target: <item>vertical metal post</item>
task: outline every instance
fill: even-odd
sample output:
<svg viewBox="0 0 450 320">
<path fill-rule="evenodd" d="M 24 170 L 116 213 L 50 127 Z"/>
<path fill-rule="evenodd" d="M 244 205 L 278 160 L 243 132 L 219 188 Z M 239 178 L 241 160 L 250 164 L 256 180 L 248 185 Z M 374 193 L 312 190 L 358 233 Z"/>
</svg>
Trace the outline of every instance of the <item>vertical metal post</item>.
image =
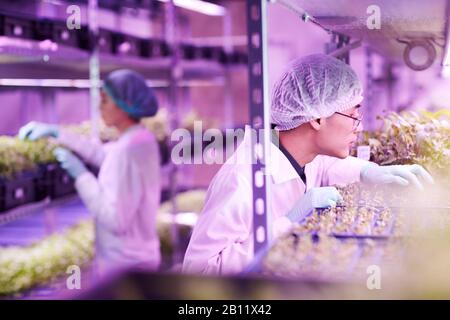
<svg viewBox="0 0 450 320">
<path fill-rule="evenodd" d="M 385 78 L 385 83 L 387 91 L 387 105 L 389 110 L 397 112 L 398 110 L 397 111 L 398 106 L 394 100 L 394 93 L 395 77 L 393 71 L 393 65 L 390 61 L 385 61 L 383 64 L 383 75 Z"/>
<path fill-rule="evenodd" d="M 20 96 L 20 114 L 19 112 L 20 117 L 20 121 L 19 125 L 22 126 L 28 122 L 29 120 L 30 109 L 29 98 L 30 90 L 27 88 L 22 88 Z M 6 92 L 7 88 L 0 90 L 0 94 L 3 94 L 3 92 Z"/>
<path fill-rule="evenodd" d="M 443 68 L 441 74 L 441 76 L 448 77 L 448 69 L 450 66 L 450 20 L 449 22 L 450 16 L 450 0 L 446 0 L 445 7 L 445 25 L 444 30 L 445 46 L 442 58 L 442 64 Z"/>
<path fill-rule="evenodd" d="M 43 109 L 45 114 L 45 118 L 47 122 L 52 123 L 59 123 L 58 118 L 56 110 L 55 97 L 55 88 L 42 88 L 39 91 L 42 98 Z"/>
<path fill-rule="evenodd" d="M 338 49 L 342 48 L 349 45 L 350 41 L 350 37 L 345 36 L 340 34 L 332 33 L 331 32 L 331 37 L 330 42 L 325 43 L 325 53 L 334 55 L 337 58 L 348 64 L 350 63 L 350 50 L 342 52 L 342 53 L 337 54 Z"/>
<path fill-rule="evenodd" d="M 234 125 L 234 114 L 233 101 L 231 81 L 231 73 L 229 67 L 226 67 L 225 72 L 224 100 L 224 121 L 225 129 L 229 128 Z M 229 7 L 228 7 L 223 18 L 223 22 L 224 50 L 227 54 L 231 53 L 233 49 L 232 40 L 232 19 Z"/>
<path fill-rule="evenodd" d="M 338 40 L 339 38 L 338 47 L 339 48 L 341 48 L 348 45 L 350 42 L 350 37 L 339 35 Z M 343 54 L 342 59 L 345 63 L 350 64 L 350 50 Z"/>
<path fill-rule="evenodd" d="M 173 130 L 179 127 L 178 114 L 178 101 L 177 97 L 178 91 L 178 85 L 182 76 L 182 70 L 179 62 L 180 58 L 179 53 L 179 45 L 176 32 L 176 15 L 175 6 L 172 0 L 167 3 L 166 9 L 165 22 L 165 32 L 166 40 L 171 48 L 172 50 L 170 78 L 168 92 L 168 100 L 170 111 L 170 128 Z M 171 202 L 173 215 L 178 214 L 178 209 L 175 197 L 176 197 L 177 187 L 177 166 L 171 162 L 169 162 L 170 167 L 169 178 L 169 191 Z M 171 237 L 174 245 L 173 262 L 175 264 L 181 261 L 182 257 L 181 258 L 178 227 L 174 220 L 171 229 Z M 170 145 L 170 150 L 172 150 L 173 145 Z"/>
<path fill-rule="evenodd" d="M 100 86 L 100 65 L 99 60 L 97 38 L 98 40 L 98 19 L 97 21 L 98 5 L 97 0 L 89 0 L 88 5 L 88 22 L 90 39 L 92 43 L 89 65 L 90 93 L 90 114 L 92 131 L 91 132 L 92 137 L 98 139 L 99 137 L 99 130 L 98 126 L 99 118 Z"/>
<path fill-rule="evenodd" d="M 270 220 L 271 216 L 270 211 L 270 187 L 268 171 L 268 166 L 270 147 L 271 143 L 269 95 L 268 87 L 267 34 L 267 15 L 266 0 L 249 0 L 247 3 L 247 23 L 249 62 L 248 66 L 249 74 L 249 93 L 250 123 L 253 130 L 256 130 L 256 134 L 251 134 L 252 158 L 253 211 L 253 224 L 254 254 L 266 248 L 271 238 Z M 262 137 L 259 132 L 263 132 Z"/>
<path fill-rule="evenodd" d="M 373 61 L 372 53 L 371 49 L 367 47 L 365 53 L 366 51 L 366 85 L 364 105 L 365 105 L 365 111 L 367 114 L 368 128 L 369 130 L 374 129 L 375 123 L 373 106 L 373 78 L 372 59 Z"/>
</svg>

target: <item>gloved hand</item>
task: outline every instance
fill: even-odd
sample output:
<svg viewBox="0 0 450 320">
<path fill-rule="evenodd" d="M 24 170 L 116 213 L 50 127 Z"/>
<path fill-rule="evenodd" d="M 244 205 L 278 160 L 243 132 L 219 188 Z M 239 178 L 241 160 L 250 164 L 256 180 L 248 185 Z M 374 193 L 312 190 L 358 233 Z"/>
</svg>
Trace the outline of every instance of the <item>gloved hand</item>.
<svg viewBox="0 0 450 320">
<path fill-rule="evenodd" d="M 287 217 L 293 222 L 297 222 L 312 212 L 314 208 L 322 208 L 335 207 L 338 201 L 342 201 L 342 197 L 338 191 L 335 187 L 317 187 L 309 190 L 305 193 L 303 197 L 299 199 L 293 209 L 288 213 Z"/>
<path fill-rule="evenodd" d="M 54 137 L 58 137 L 59 133 L 59 130 L 57 125 L 48 124 L 37 122 L 32 121 L 27 124 L 20 129 L 18 135 L 19 139 L 23 140 L 27 139 L 31 141 L 37 140 L 37 139 L 50 136 Z"/>
<path fill-rule="evenodd" d="M 81 160 L 70 151 L 64 148 L 58 147 L 53 152 L 55 156 L 60 163 L 62 168 L 64 168 L 69 174 L 71 176 L 75 179 L 85 172 L 89 171 L 88 170 Z"/>
<path fill-rule="evenodd" d="M 361 181 L 365 183 L 376 184 L 387 184 L 394 183 L 403 186 L 407 186 L 411 183 L 415 185 L 418 189 L 423 190 L 423 186 L 419 179 L 426 181 L 429 183 L 434 183 L 432 176 L 421 166 L 416 164 L 412 165 L 403 165 L 381 166 L 371 163 L 362 168 L 361 173 Z"/>
</svg>

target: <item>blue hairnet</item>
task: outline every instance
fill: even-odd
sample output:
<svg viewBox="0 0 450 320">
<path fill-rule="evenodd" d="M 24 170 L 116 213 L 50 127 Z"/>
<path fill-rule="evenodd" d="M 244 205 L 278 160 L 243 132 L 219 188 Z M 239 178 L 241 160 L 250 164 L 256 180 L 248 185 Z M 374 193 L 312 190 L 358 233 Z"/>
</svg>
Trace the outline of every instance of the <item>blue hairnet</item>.
<svg viewBox="0 0 450 320">
<path fill-rule="evenodd" d="M 158 104 L 152 89 L 147 86 L 144 78 L 138 73 L 131 70 L 123 69 L 111 72 L 107 77 L 104 82 L 103 88 L 107 94 L 111 97 L 118 107 L 127 113 L 133 118 L 138 119 L 155 115 L 158 108 Z"/>
<path fill-rule="evenodd" d="M 275 86 L 271 106 L 271 119 L 278 130 L 287 130 L 295 128 L 306 122 L 316 119 L 330 117 L 333 113 L 343 111 L 356 106 L 361 103 L 363 99 L 362 92 L 362 86 L 356 74 L 349 65 L 333 57 L 322 54 L 314 54 L 297 59 L 293 62 Z"/>
</svg>

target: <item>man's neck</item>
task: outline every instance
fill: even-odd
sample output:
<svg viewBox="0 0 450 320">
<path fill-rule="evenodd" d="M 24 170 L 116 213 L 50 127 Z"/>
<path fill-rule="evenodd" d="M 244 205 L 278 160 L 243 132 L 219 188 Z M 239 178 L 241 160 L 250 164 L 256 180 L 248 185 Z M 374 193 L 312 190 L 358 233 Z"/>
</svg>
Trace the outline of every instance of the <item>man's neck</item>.
<svg viewBox="0 0 450 320">
<path fill-rule="evenodd" d="M 301 130 L 305 132 L 281 131 L 279 134 L 279 138 L 282 145 L 292 156 L 300 166 L 304 166 L 312 161 L 318 154 L 312 142 L 312 138 L 307 130 Z"/>
<path fill-rule="evenodd" d="M 131 122 L 127 122 L 121 123 L 122 124 L 116 126 L 117 130 L 119 131 L 120 135 L 124 134 L 129 129 L 137 124 L 138 123 L 134 122 L 129 121 Z"/>
</svg>

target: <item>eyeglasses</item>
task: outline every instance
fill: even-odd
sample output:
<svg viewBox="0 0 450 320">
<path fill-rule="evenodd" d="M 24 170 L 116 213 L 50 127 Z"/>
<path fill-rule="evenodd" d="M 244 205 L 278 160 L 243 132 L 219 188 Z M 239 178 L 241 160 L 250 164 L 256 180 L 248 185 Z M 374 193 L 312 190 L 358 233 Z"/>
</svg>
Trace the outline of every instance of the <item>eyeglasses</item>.
<svg viewBox="0 0 450 320">
<path fill-rule="evenodd" d="M 354 120 L 353 127 L 352 129 L 355 130 L 359 127 L 360 124 L 363 119 L 363 117 L 362 115 L 358 118 L 352 116 L 339 112 L 335 112 L 335 113 L 340 115 L 343 116 L 350 118 Z"/>
</svg>

